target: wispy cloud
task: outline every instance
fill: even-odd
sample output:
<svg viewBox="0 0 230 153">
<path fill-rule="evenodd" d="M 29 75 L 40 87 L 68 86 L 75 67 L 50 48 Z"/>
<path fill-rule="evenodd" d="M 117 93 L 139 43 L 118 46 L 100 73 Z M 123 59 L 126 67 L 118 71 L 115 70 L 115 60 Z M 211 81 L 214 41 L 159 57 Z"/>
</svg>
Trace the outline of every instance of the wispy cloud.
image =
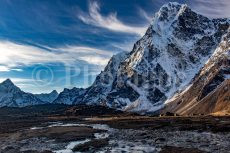
<svg viewBox="0 0 230 153">
<path fill-rule="evenodd" d="M 219 18 L 230 17 L 230 1 L 228 0 L 195 0 L 193 4 L 193 9 L 194 9 L 200 13 L 206 16 L 213 18 Z"/>
<path fill-rule="evenodd" d="M 154 16 L 150 16 L 144 9 L 140 8 L 139 9 L 140 16 L 141 16 L 145 19 L 150 23 L 152 21 L 153 17 Z"/>
<path fill-rule="evenodd" d="M 89 12 L 87 13 L 82 13 L 84 12 L 79 13 L 78 18 L 86 24 L 88 24 L 103 28 L 108 29 L 114 31 L 127 33 L 136 34 L 142 36 L 146 30 L 146 27 L 137 27 L 125 24 L 117 18 L 117 14 L 115 13 L 117 12 L 108 14 L 108 16 L 103 16 L 100 12 L 100 6 L 98 2 L 94 1 L 90 1 L 89 4 Z"/>
<path fill-rule="evenodd" d="M 20 72 L 24 70 L 18 68 L 14 68 L 12 69 L 4 65 L 0 65 L 0 72 L 5 72 L 12 71 L 16 71 Z"/>
<path fill-rule="evenodd" d="M 0 72 L 6 72 L 11 70 L 6 66 L 0 66 Z"/>
<path fill-rule="evenodd" d="M 68 61 L 70 60 L 68 59 L 74 58 L 71 60 L 81 60 L 86 62 L 90 64 L 96 65 L 100 65 L 102 66 L 106 65 L 108 61 L 113 54 L 112 52 L 105 50 L 95 48 L 84 46 L 64 46 L 64 47 L 53 49 L 52 50 L 60 51 L 62 53 L 60 54 L 65 54 L 67 56 L 66 59 Z"/>
<path fill-rule="evenodd" d="M 22 44 L 19 44 L 7 41 L 0 41 L 0 50 L 1 54 L 0 59 L 0 71 L 8 71 L 12 70 L 16 71 L 20 71 L 22 70 L 17 67 L 23 66 L 27 66 L 35 64 L 54 63 L 60 63 L 72 65 L 78 61 L 84 62 L 89 64 L 101 66 L 105 66 L 110 58 L 113 54 L 113 53 L 105 50 L 83 46 L 67 46 L 56 48 L 51 48 L 43 49 L 33 46 L 26 45 Z"/>
</svg>

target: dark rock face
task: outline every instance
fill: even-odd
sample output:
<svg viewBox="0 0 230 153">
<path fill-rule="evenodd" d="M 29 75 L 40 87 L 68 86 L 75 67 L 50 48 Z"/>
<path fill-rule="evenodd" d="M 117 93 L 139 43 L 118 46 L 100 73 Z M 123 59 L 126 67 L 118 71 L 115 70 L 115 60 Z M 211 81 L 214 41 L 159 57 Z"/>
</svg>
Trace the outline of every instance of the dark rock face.
<svg viewBox="0 0 230 153">
<path fill-rule="evenodd" d="M 213 91 L 223 82 L 224 82 L 225 79 L 223 74 L 222 74 L 223 72 L 222 71 L 218 74 L 211 80 L 210 81 L 207 85 L 205 85 L 200 96 L 199 96 L 198 100 L 200 100 L 207 96 L 207 95 Z"/>
<path fill-rule="evenodd" d="M 135 101 L 139 96 L 139 94 L 131 88 L 126 86 L 121 87 L 123 88 L 118 88 L 118 91 L 111 92 L 106 96 L 108 104 L 115 108 L 121 108 L 127 105 L 128 104 L 124 101 L 125 102 L 119 101 L 121 102 L 116 101 L 117 98 L 130 99 L 128 100 Z"/>
<path fill-rule="evenodd" d="M 208 18 L 198 14 L 194 12 L 189 8 L 188 7 L 184 7 L 182 11 L 183 11 L 178 18 L 177 24 L 175 26 L 175 31 L 174 33 L 177 38 L 181 38 L 181 37 L 187 40 L 191 39 L 194 35 L 199 34 L 205 34 L 205 30 L 209 30 L 213 28 L 213 24 L 211 20 L 208 19 Z M 181 31 L 180 33 L 177 31 Z"/>
<path fill-rule="evenodd" d="M 150 88 L 148 92 L 148 94 L 147 98 L 154 104 L 160 101 L 162 101 L 166 100 L 166 95 L 165 97 L 164 93 L 162 93 L 158 88 L 152 89 L 154 88 Z"/>
</svg>

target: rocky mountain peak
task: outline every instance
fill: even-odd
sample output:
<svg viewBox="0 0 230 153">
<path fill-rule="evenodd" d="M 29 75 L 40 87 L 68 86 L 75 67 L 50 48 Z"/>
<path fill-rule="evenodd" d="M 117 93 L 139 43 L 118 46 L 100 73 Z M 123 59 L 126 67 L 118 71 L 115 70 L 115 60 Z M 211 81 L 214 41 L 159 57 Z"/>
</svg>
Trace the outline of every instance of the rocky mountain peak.
<svg viewBox="0 0 230 153">
<path fill-rule="evenodd" d="M 175 3 L 168 3 L 161 8 L 155 15 L 152 22 L 144 36 L 134 44 L 134 48 L 130 53 L 127 58 L 123 59 L 117 67 L 118 69 L 113 74 L 112 83 L 104 83 L 101 81 L 106 81 L 109 79 L 100 79 L 100 78 L 108 75 L 112 71 L 112 67 L 108 68 L 111 63 L 109 63 L 105 70 L 98 76 L 93 86 L 86 92 L 87 102 L 102 103 L 107 105 L 113 107 L 129 111 L 148 112 L 153 112 L 162 108 L 166 100 L 171 97 L 177 92 L 184 89 L 192 80 L 199 71 L 205 64 L 215 51 L 219 45 L 224 34 L 226 34 L 229 24 L 229 20 L 225 19 L 210 19 L 193 11 L 186 5 Z"/>
<path fill-rule="evenodd" d="M 19 88 L 16 86 L 15 85 L 10 79 L 7 79 L 1 83 L 0 84 L 0 90 L 2 90 L 6 92 L 20 92 L 21 91 L 20 88 Z"/>
<path fill-rule="evenodd" d="M 166 31 L 171 25 L 174 21 L 178 19 L 179 16 L 183 14 L 188 7 L 186 4 L 181 4 L 174 2 L 170 2 L 170 3 L 163 5 L 160 9 L 155 15 L 151 24 L 153 30 L 159 34 L 163 34 L 168 31 Z"/>
<path fill-rule="evenodd" d="M 51 91 L 53 92 L 47 93 L 35 94 L 36 97 L 45 103 L 52 103 L 58 96 L 58 92 L 55 90 Z"/>
<path fill-rule="evenodd" d="M 128 111 L 133 111 L 141 113 L 154 112 L 159 110 L 164 107 L 164 104 L 176 93 L 185 89 L 192 81 L 197 74 L 205 65 L 205 64 L 216 51 L 217 48 L 222 45 L 221 41 L 224 35 L 227 33 L 230 23 L 228 19 L 210 19 L 197 13 L 192 10 L 185 4 L 170 2 L 170 3 L 163 5 L 155 15 L 145 35 L 138 41 L 134 45 L 133 50 L 129 53 L 121 53 L 112 57 L 105 68 L 97 77 L 93 85 L 86 89 L 72 88 L 74 89 L 64 89 L 53 103 L 76 104 L 84 103 L 89 104 L 100 104 Z"/>
<path fill-rule="evenodd" d="M 58 95 L 58 92 L 55 90 L 53 90 L 50 94 L 54 95 Z"/>
<path fill-rule="evenodd" d="M 160 9 L 155 15 L 154 19 L 159 19 L 156 21 L 162 21 L 167 22 L 171 20 L 175 19 L 175 17 L 180 15 L 180 14 L 184 13 L 185 9 L 186 9 L 189 7 L 185 4 L 180 4 L 176 2 L 170 2 L 166 4 L 161 7 Z"/>
<path fill-rule="evenodd" d="M 14 86 L 14 84 L 10 79 L 6 79 L 6 80 L 2 82 L 3 85 L 10 86 Z"/>
<path fill-rule="evenodd" d="M 37 98 L 37 97 L 30 93 L 27 93 L 21 90 L 19 87 L 15 86 L 13 82 L 9 79 L 6 80 L 0 84 L 0 107 L 6 106 L 11 107 L 23 107 L 27 106 L 32 105 L 44 104 L 44 102 Z"/>
</svg>

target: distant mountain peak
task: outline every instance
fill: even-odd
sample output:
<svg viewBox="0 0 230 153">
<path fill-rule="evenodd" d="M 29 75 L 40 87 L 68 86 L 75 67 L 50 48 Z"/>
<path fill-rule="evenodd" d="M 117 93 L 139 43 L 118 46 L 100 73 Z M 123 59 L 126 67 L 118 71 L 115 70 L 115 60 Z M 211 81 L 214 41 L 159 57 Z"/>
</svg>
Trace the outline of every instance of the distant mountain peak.
<svg viewBox="0 0 230 153">
<path fill-rule="evenodd" d="M 27 93 L 23 91 L 13 83 L 10 79 L 7 79 L 1 83 L 0 84 L 0 107 L 6 106 L 11 107 L 23 107 L 27 106 L 32 105 L 44 104 L 44 102 L 43 102 L 32 94 L 31 93 Z"/>
<path fill-rule="evenodd" d="M 47 93 L 35 94 L 36 97 L 42 101 L 46 103 L 52 103 L 58 96 L 58 92 L 55 90 L 51 91 L 53 92 Z"/>
<path fill-rule="evenodd" d="M 75 103 L 81 102 L 81 100 L 86 90 L 82 88 L 77 88 L 75 87 L 71 89 L 65 88 L 64 89 L 57 97 L 53 102 L 53 103 L 58 104 L 66 104 L 71 105 Z"/>
<path fill-rule="evenodd" d="M 6 78 L 6 80 L 2 82 L 2 84 L 11 86 L 15 86 L 13 82 L 8 78 L 7 80 Z"/>
<path fill-rule="evenodd" d="M 14 84 L 10 79 L 7 79 L 1 83 L 0 84 L 0 88 L 5 88 L 3 89 L 7 91 L 11 91 L 18 92 L 22 90 Z"/>
<path fill-rule="evenodd" d="M 55 90 L 54 90 L 49 94 L 57 94 L 59 93 Z"/>
</svg>

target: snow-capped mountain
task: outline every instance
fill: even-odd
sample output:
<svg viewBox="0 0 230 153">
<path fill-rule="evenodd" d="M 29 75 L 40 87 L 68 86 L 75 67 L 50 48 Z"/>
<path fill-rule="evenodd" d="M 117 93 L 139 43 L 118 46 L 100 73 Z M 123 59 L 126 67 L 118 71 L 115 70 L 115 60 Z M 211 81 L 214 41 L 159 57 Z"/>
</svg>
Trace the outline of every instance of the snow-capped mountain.
<svg viewBox="0 0 230 153">
<path fill-rule="evenodd" d="M 36 94 L 34 95 L 42 101 L 48 103 L 52 103 L 58 96 L 58 92 L 55 90 L 51 91 L 53 92 L 47 93 Z"/>
<path fill-rule="evenodd" d="M 32 105 L 44 104 L 45 102 L 42 101 L 32 94 L 30 93 L 23 92 L 21 89 L 14 85 L 10 79 L 8 79 L 1 83 L 0 84 L 0 107 L 8 106 L 9 107 L 23 107 L 27 106 Z"/>
<path fill-rule="evenodd" d="M 183 5 L 176 3 L 168 3 L 161 8 L 155 15 L 151 24 L 147 30 L 146 34 L 138 41 L 135 44 L 133 49 L 126 58 L 118 58 L 118 62 L 114 62 L 113 58 L 103 72 L 98 76 L 92 87 L 90 87 L 85 96 L 84 101 L 89 104 L 94 103 L 102 103 L 108 106 L 124 110 L 144 113 L 157 111 L 164 107 L 164 103 L 176 93 L 181 91 L 186 88 L 199 71 L 213 54 L 220 43 L 223 35 L 226 34 L 230 23 L 228 19 L 210 19 L 194 12 L 187 5 Z M 113 62 L 116 63 L 115 69 L 111 66 Z"/>
<path fill-rule="evenodd" d="M 86 90 L 82 88 L 78 88 L 74 87 L 73 89 L 69 89 L 65 88 L 58 96 L 53 102 L 53 103 L 58 104 L 64 104 L 71 105 L 75 104 L 82 103 L 82 99 L 84 95 Z"/>
</svg>

